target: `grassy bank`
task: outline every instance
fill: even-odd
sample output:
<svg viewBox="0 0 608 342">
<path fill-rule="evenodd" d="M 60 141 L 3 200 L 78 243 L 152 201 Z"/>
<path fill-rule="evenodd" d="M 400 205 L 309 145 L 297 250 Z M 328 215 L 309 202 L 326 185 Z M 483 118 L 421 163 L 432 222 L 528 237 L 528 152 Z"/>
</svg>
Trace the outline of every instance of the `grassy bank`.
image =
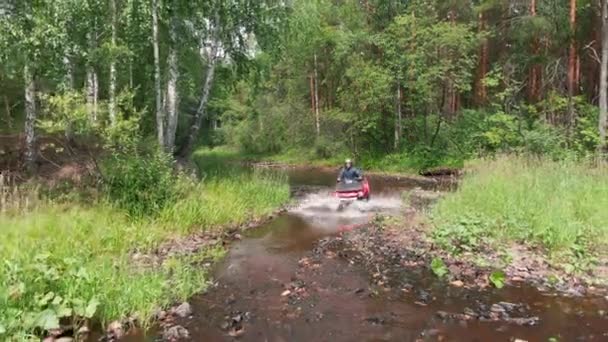
<svg viewBox="0 0 608 342">
<path fill-rule="evenodd" d="M 230 177 L 209 176 L 199 183 L 184 179 L 179 181 L 180 197 L 166 205 L 153 216 L 134 218 L 108 201 L 100 200 L 91 205 L 44 203 L 26 213 L 7 213 L 0 216 L 0 259 L 4 262 L 0 268 L 0 340 L 22 340 L 58 326 L 59 322 L 83 324 L 85 318 L 106 322 L 134 315 L 145 325 L 156 309 L 187 298 L 204 289 L 207 279 L 206 270 L 196 265 L 203 259 L 214 259 L 222 255 L 222 251 L 216 248 L 205 250 L 196 255 L 169 258 L 160 267 L 148 267 L 133 261 L 133 251 L 144 255 L 160 244 L 172 238 L 243 223 L 271 212 L 288 200 L 289 190 L 285 179 L 268 175 L 226 172 Z M 203 152 L 195 158 L 203 164 L 207 161 Z"/>
<path fill-rule="evenodd" d="M 473 172 L 464 178 L 458 190 L 446 196 L 434 209 L 433 218 L 435 226 L 434 237 L 437 242 L 455 253 L 474 251 L 484 244 L 499 246 L 507 242 L 519 242 L 543 248 L 551 258 L 573 261 L 595 255 L 608 247 L 608 176 L 607 169 L 580 162 L 533 160 L 514 157 L 504 157 L 494 160 L 484 160 L 473 165 Z"/>
</svg>

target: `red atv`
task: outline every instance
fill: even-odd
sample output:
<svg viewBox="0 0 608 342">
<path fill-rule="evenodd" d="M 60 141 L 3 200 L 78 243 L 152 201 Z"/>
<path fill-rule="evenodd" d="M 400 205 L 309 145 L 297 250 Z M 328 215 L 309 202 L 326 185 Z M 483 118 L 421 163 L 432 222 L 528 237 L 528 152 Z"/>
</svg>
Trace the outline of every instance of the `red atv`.
<svg viewBox="0 0 608 342">
<path fill-rule="evenodd" d="M 348 180 L 348 179 L 338 183 L 334 196 L 338 198 L 342 201 L 367 200 L 367 202 L 370 198 L 370 187 L 367 178 L 363 178 L 359 181 L 355 180 Z"/>
</svg>

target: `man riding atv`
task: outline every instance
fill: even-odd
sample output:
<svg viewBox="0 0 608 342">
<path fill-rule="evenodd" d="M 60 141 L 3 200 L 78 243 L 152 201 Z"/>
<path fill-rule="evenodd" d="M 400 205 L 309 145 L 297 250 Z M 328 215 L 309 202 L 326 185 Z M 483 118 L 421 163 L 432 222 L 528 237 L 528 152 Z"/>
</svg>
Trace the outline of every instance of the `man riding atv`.
<svg viewBox="0 0 608 342">
<path fill-rule="evenodd" d="M 345 165 L 341 170 L 337 179 L 337 182 L 350 181 L 361 181 L 363 180 L 363 176 L 362 171 L 354 167 L 351 159 L 346 159 L 345 164 Z"/>
<path fill-rule="evenodd" d="M 370 188 L 367 179 L 363 177 L 362 171 L 354 167 L 351 160 L 347 159 L 344 166 L 341 170 L 337 179 L 338 185 L 335 192 L 335 196 L 339 198 L 340 200 L 349 202 L 355 200 L 369 200 L 370 196 Z"/>
</svg>

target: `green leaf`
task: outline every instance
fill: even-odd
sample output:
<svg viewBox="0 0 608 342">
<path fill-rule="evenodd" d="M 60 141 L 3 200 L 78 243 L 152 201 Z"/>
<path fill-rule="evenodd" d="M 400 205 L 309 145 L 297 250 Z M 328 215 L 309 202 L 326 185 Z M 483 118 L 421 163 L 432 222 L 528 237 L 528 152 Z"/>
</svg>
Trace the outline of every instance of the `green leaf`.
<svg viewBox="0 0 608 342">
<path fill-rule="evenodd" d="M 448 272 L 448 270 L 445 264 L 442 259 L 438 258 L 434 258 L 431 263 L 431 268 L 433 272 L 437 277 L 441 278 L 445 276 Z"/>
<path fill-rule="evenodd" d="M 54 310 L 48 309 L 39 313 L 36 320 L 35 325 L 45 330 L 57 329 L 60 328 L 59 319 L 57 315 Z"/>
<path fill-rule="evenodd" d="M 2 335 L 6 333 L 6 328 L 2 325 L 0 323 L 0 335 Z"/>
<path fill-rule="evenodd" d="M 67 317 L 72 317 L 73 310 L 70 307 L 63 305 L 57 309 L 57 316 L 62 318 Z"/>
<path fill-rule="evenodd" d="M 89 302 L 85 310 L 84 317 L 87 318 L 92 318 L 95 314 L 100 303 L 99 302 L 96 298 L 92 298 Z"/>
<path fill-rule="evenodd" d="M 500 270 L 491 273 L 489 277 L 490 282 L 497 288 L 499 289 L 503 288 L 505 284 L 506 276 L 504 272 Z"/>
</svg>

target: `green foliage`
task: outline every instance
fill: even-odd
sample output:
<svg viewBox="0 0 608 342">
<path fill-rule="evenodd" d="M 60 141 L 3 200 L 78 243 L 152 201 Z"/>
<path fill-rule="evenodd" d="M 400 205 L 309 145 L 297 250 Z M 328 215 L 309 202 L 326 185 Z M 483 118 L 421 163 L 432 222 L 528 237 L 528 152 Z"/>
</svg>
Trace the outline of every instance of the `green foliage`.
<svg viewBox="0 0 608 342">
<path fill-rule="evenodd" d="M 431 262 L 431 269 L 434 274 L 439 278 L 443 278 L 445 276 L 449 273 L 449 271 L 442 259 L 438 258 L 434 258 Z"/>
<path fill-rule="evenodd" d="M 78 327 L 91 319 L 106 321 L 137 314 L 145 326 L 150 319 L 156 307 L 164 307 L 185 294 L 190 296 L 204 286 L 205 269 L 199 267 L 190 269 L 186 278 L 176 272 L 177 266 L 186 267 L 190 260 L 182 258 L 173 266 L 167 265 L 158 269 L 146 268 L 135 263 L 130 253 L 134 250 L 142 251 L 152 244 L 164 240 L 171 232 L 161 225 L 146 223 L 131 223 L 122 215 L 102 206 L 95 208 L 65 208 L 50 206 L 24 217 L 0 217 L 3 228 L 0 255 L 4 261 L 0 274 L 0 324 L 9 340 L 20 340 L 29 335 L 58 327 L 60 321 L 66 321 Z M 187 294 L 181 289 L 188 285 Z M 167 286 L 172 282 L 181 286 Z"/>
<path fill-rule="evenodd" d="M 149 253 L 170 239 L 184 238 L 193 233 L 239 225 L 267 214 L 288 201 L 290 194 L 286 179 L 277 175 L 227 171 L 225 162 L 232 156 L 228 153 L 200 151 L 196 154 L 201 168 L 207 170 L 204 181 L 200 183 L 188 178 L 174 176 L 168 157 L 161 153 L 148 156 L 114 157 L 106 171 L 111 180 L 109 192 L 110 199 L 125 208 L 130 216 L 100 202 L 88 207 L 47 204 L 28 214 L 0 215 L 0 254 L 3 263 L 0 267 L 0 332 L 2 339 L 21 340 L 57 326 L 58 321 L 66 320 L 78 327 L 90 319 L 103 322 L 135 315 L 144 326 L 148 324 L 156 309 L 166 307 L 175 301 L 183 301 L 206 287 L 207 270 L 201 266 L 203 260 L 217 259 L 223 255 L 222 248 L 203 249 L 201 253 L 189 256 L 177 255 L 164 261 L 159 267 L 153 267 L 135 256 Z M 138 216 L 136 221 L 130 215 Z"/>
<path fill-rule="evenodd" d="M 496 287 L 498 289 L 500 289 L 504 287 L 506 279 L 506 276 L 504 272 L 500 270 L 496 270 L 498 271 L 494 271 L 490 274 L 489 279 L 490 283 Z"/>
<path fill-rule="evenodd" d="M 474 168 L 475 172 L 465 177 L 456 192 L 446 196 L 433 210 L 435 227 L 434 238 L 446 248 L 456 253 L 479 246 L 480 237 L 501 241 L 523 242 L 544 247 L 555 258 L 565 258 L 579 262 L 601 251 L 608 242 L 608 232 L 604 223 L 608 218 L 602 208 L 607 205 L 608 180 L 603 166 L 595 166 L 586 162 L 556 161 L 510 157 L 500 157 L 495 160 L 482 161 Z M 473 247 L 464 248 L 462 244 Z"/>
<path fill-rule="evenodd" d="M 451 253 L 456 255 L 465 252 L 472 252 L 479 253 L 483 251 L 484 245 L 487 242 L 485 237 L 487 236 L 486 231 L 488 228 L 488 223 L 476 218 L 469 218 L 464 216 L 457 222 L 452 222 L 440 225 L 433 231 L 432 236 L 433 240 L 441 247 Z"/>
<path fill-rule="evenodd" d="M 161 152 L 154 152 L 149 155 L 114 154 L 106 158 L 103 163 L 102 171 L 104 178 L 103 188 L 109 199 L 125 210 L 133 217 L 140 217 L 156 214 L 168 204 L 174 201 L 177 195 L 175 184 L 177 176 L 173 173 L 173 163 L 171 157 Z"/>
</svg>

